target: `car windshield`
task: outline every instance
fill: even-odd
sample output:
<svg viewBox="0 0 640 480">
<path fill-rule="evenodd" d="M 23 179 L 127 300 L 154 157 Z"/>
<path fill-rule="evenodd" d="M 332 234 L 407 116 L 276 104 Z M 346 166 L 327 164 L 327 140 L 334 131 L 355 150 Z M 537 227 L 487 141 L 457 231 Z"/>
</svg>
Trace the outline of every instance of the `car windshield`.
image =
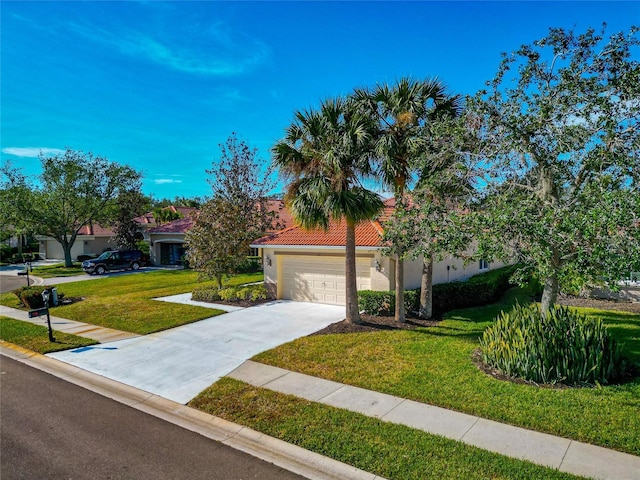
<svg viewBox="0 0 640 480">
<path fill-rule="evenodd" d="M 111 251 L 105 251 L 107 252 L 103 252 L 97 259 L 99 260 L 103 260 L 107 259 L 111 257 L 112 253 Z"/>
</svg>

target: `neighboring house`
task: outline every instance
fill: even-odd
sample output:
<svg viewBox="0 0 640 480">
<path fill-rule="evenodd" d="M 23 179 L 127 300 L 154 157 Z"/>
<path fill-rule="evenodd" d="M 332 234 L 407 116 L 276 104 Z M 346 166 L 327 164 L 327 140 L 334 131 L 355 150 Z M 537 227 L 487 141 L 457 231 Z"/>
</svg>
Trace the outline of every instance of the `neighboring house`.
<svg viewBox="0 0 640 480">
<path fill-rule="evenodd" d="M 153 212 L 149 212 L 133 219 L 140 227 L 141 232 L 143 235 L 144 240 L 149 241 L 148 231 L 153 228 L 162 224 L 157 222 Z M 165 210 L 170 210 L 171 212 L 180 214 L 182 218 L 188 218 L 195 212 L 197 212 L 197 208 L 191 207 L 184 207 L 169 206 L 162 209 Z"/>
<path fill-rule="evenodd" d="M 82 227 L 71 250 L 71 258 L 76 261 L 79 255 L 86 255 L 97 256 L 108 249 L 116 249 L 117 245 L 112 240 L 114 233 L 112 229 L 96 225 Z M 168 259 L 166 264 L 178 264 L 181 257 L 180 249 L 184 240 L 184 234 L 177 233 L 177 239 L 173 243 L 180 245 L 172 247 L 168 246 L 172 243 L 170 236 L 164 236 L 161 240 L 167 243 L 162 249 L 158 247 L 157 260 L 154 256 L 152 248 L 151 262 L 160 264 L 162 258 Z M 64 259 L 62 245 L 51 237 L 45 236 L 35 236 L 40 243 L 39 252 L 42 257 L 48 259 Z M 144 215 L 135 218 L 134 220 L 139 226 L 145 240 L 151 242 L 149 231 L 159 225 L 155 220 L 153 212 L 149 212 Z M 178 213 L 185 217 L 175 221 L 187 219 L 198 209 L 191 207 L 180 207 L 170 206 L 163 209 Z M 171 263 L 176 256 L 178 261 Z"/>
<path fill-rule="evenodd" d="M 97 256 L 107 249 L 113 249 L 118 248 L 112 240 L 114 234 L 111 229 L 95 224 L 93 225 L 85 226 L 81 228 L 71 249 L 71 258 L 75 260 L 81 255 Z M 52 238 L 47 236 L 35 236 L 39 243 L 39 253 L 42 258 L 51 259 L 64 259 L 64 252 L 61 244 Z"/>
<path fill-rule="evenodd" d="M 150 247 L 150 258 L 152 263 L 158 265 L 181 265 L 185 250 L 184 245 L 186 232 L 192 228 L 194 222 L 193 217 L 196 213 L 190 213 L 189 215 L 179 219 L 149 228 L 146 232 Z"/>
<path fill-rule="evenodd" d="M 137 222 L 145 221 L 144 225 L 151 225 L 145 229 L 145 238 L 150 244 L 151 262 L 158 265 L 180 265 L 185 252 L 185 234 L 192 228 L 197 210 L 193 208 L 186 210 L 182 207 L 175 207 L 184 217 L 164 224 L 156 225 L 152 214 L 136 218 Z M 264 233 L 271 234 L 292 224 L 293 220 L 283 201 L 273 199 L 267 201 L 267 207 L 270 212 L 275 212 L 277 216 L 272 229 Z M 259 255 L 257 249 L 252 249 L 250 254 L 255 256 Z"/>
<path fill-rule="evenodd" d="M 341 305 L 345 305 L 345 250 L 346 222 L 331 221 L 327 231 L 321 229 L 307 230 L 294 226 L 254 241 L 251 248 L 261 249 L 264 263 L 264 281 L 268 292 L 273 298 Z M 388 207 L 381 219 L 362 222 L 356 226 L 356 281 L 358 290 L 369 290 L 386 291 L 395 289 L 395 264 L 393 259 L 382 254 L 382 219 L 388 218 L 390 212 Z M 450 256 L 434 265 L 433 278 L 434 284 L 466 279 L 478 273 L 503 266 L 502 263 L 489 263 L 483 260 L 465 266 L 462 259 Z M 419 288 L 421 284 L 422 258 L 414 261 L 406 260 L 404 268 L 404 284 L 406 289 Z"/>
</svg>

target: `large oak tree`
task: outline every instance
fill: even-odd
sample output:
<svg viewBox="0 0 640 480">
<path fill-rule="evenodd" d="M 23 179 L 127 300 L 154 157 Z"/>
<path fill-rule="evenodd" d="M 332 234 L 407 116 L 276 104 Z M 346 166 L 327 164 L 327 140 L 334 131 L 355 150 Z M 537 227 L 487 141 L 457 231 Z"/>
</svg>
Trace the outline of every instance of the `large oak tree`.
<svg viewBox="0 0 640 480">
<path fill-rule="evenodd" d="M 67 149 L 64 153 L 50 157 L 40 156 L 42 171 L 37 184 L 31 185 L 22 176 L 6 171 L 3 189 L 13 200 L 13 215 L 18 218 L 21 224 L 30 226 L 34 232 L 51 237 L 62 245 L 65 259 L 65 266 L 72 266 L 71 250 L 79 232 L 83 227 L 97 223 L 107 225 L 111 223 L 115 210 L 116 200 L 121 192 L 139 188 L 141 174 L 129 167 L 89 153 Z"/>
<path fill-rule="evenodd" d="M 475 231 L 484 252 L 490 256 L 500 256 L 523 262 L 544 285 L 542 304 L 545 313 L 555 301 L 561 285 L 579 286 L 589 282 L 620 280 L 640 264 L 640 64 L 637 59 L 639 41 L 637 28 L 605 38 L 604 29 L 600 34 L 591 28 L 582 34 L 551 28 L 548 36 L 505 56 L 488 88 L 469 100 L 469 123 L 478 133 L 480 141 L 474 164 L 481 174 L 482 196 Z"/>
</svg>

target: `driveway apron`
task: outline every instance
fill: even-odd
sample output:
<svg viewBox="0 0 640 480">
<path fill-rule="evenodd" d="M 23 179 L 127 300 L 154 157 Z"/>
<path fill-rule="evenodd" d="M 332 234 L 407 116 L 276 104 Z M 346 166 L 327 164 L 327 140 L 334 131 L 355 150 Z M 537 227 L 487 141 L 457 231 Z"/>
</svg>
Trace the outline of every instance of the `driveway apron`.
<svg viewBox="0 0 640 480">
<path fill-rule="evenodd" d="M 318 304 L 286 301 L 277 301 L 245 309 L 231 312 L 169 330 L 141 337 L 49 354 L 48 356 L 103 376 L 183 404 L 188 402 L 200 392 L 256 354 L 317 331 L 344 318 L 344 307 Z"/>
</svg>

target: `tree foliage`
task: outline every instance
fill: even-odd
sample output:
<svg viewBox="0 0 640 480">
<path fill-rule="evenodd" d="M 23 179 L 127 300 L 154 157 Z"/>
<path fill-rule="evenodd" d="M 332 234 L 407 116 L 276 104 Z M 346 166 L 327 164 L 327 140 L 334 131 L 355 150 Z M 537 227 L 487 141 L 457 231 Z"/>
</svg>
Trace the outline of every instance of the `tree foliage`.
<svg viewBox="0 0 640 480">
<path fill-rule="evenodd" d="M 486 89 L 468 101 L 469 125 L 477 131 L 480 142 L 473 165 L 480 174 L 482 190 L 479 215 L 472 216 L 475 220 L 475 233 L 485 254 L 524 262 L 544 284 L 543 311 L 547 311 L 556 300 L 560 285 L 581 285 L 601 279 L 615 281 L 627 276 L 630 269 L 640 261 L 640 64 L 632 55 L 639 45 L 637 28 L 605 38 L 604 28 L 599 34 L 592 28 L 581 34 L 561 29 L 550 29 L 549 35 L 504 57 L 495 77 Z"/>
<path fill-rule="evenodd" d="M 95 223 L 108 224 L 113 220 L 114 205 L 120 192 L 139 187 L 141 175 L 129 166 L 119 164 L 89 153 L 68 149 L 62 154 L 51 157 L 40 156 L 42 170 L 38 185 L 30 185 L 15 170 L 7 179 L 6 191 L 9 191 L 15 208 L 23 224 L 30 226 L 36 233 L 52 237 L 62 245 L 65 257 L 65 266 L 72 266 L 71 249 L 81 228 Z"/>
<path fill-rule="evenodd" d="M 148 211 L 150 207 L 150 199 L 146 196 L 138 189 L 128 189 L 120 192 L 118 196 L 114 222 L 111 224 L 114 232 L 114 240 L 118 247 L 126 249 L 132 249 L 136 248 L 137 243 L 143 239 L 139 225 L 134 219 Z"/>
<path fill-rule="evenodd" d="M 410 232 L 403 233 L 400 227 L 404 225 L 411 227 L 402 217 L 406 216 L 405 208 L 408 202 L 405 196 L 405 190 L 412 181 L 413 174 L 419 171 L 425 177 L 433 176 L 433 171 L 441 169 L 437 164 L 425 165 L 424 158 L 433 137 L 431 129 L 433 123 L 445 118 L 457 115 L 460 107 L 458 97 L 449 95 L 444 84 L 436 79 L 418 81 L 408 78 L 402 78 L 391 86 L 385 84 L 379 85 L 372 89 L 356 89 L 354 97 L 372 119 L 376 126 L 373 145 L 372 156 L 377 159 L 376 173 L 384 185 L 392 188 L 396 202 L 396 218 L 389 223 L 397 226 L 386 237 L 392 242 L 387 252 L 395 255 L 396 306 L 395 319 L 401 322 L 405 321 L 404 303 L 404 276 L 403 261 L 410 255 L 413 237 Z M 423 160 L 421 169 L 418 163 Z"/>
<path fill-rule="evenodd" d="M 346 222 L 345 259 L 346 321 L 354 323 L 360 323 L 357 294 L 356 277 L 355 228 L 357 223 L 374 217 L 383 207 L 381 199 L 375 194 L 362 186 L 361 179 L 372 172 L 370 156 L 373 126 L 370 117 L 356 110 L 354 104 L 344 99 L 330 99 L 322 102 L 319 109 L 296 113 L 294 122 L 287 129 L 285 138 L 273 147 L 274 162 L 288 181 L 286 201 L 296 222 L 304 228 L 328 228 L 330 220 Z"/>
<path fill-rule="evenodd" d="M 186 233 L 186 240 L 188 261 L 203 277 L 216 278 L 221 289 L 223 276 L 233 273 L 248 254 L 251 242 L 261 236 L 276 225 L 277 220 L 267 207 L 268 193 L 273 189 L 274 183 L 271 179 L 271 169 L 266 161 L 256 158 L 257 149 L 251 149 L 233 133 L 225 143 L 220 145 L 221 155 L 219 161 L 213 163 L 213 169 L 205 171 L 212 177 L 208 180 L 212 187 L 212 198 L 204 204 L 196 216 L 193 228 Z"/>
</svg>

